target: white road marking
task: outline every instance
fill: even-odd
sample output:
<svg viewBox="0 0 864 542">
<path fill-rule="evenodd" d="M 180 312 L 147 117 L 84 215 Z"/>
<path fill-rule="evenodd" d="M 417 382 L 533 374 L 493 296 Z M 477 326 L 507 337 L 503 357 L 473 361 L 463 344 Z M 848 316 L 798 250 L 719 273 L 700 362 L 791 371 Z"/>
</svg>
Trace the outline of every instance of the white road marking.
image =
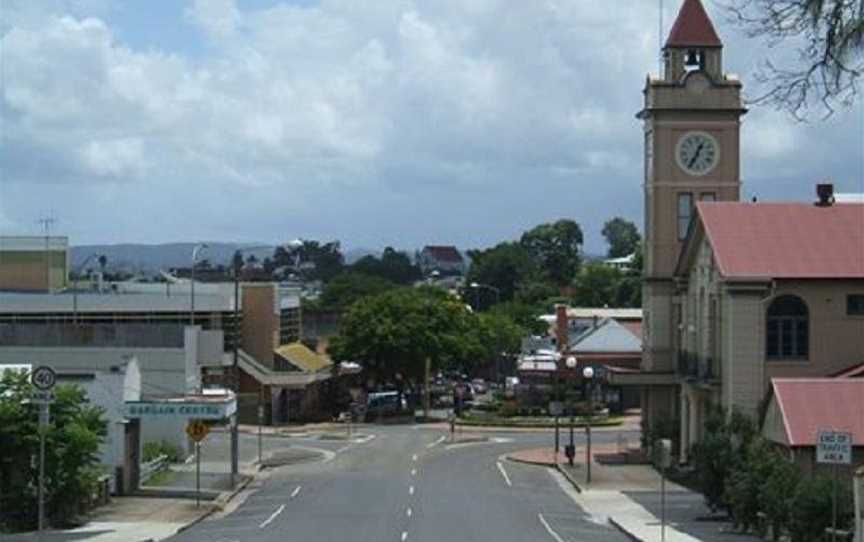
<svg viewBox="0 0 864 542">
<path fill-rule="evenodd" d="M 406 511 L 406 514 L 408 518 L 412 517 L 413 513 L 413 511 L 411 507 L 408 507 Z"/>
<path fill-rule="evenodd" d="M 416 469 L 412 469 L 411 472 L 411 476 L 416 476 L 417 471 Z"/>
<path fill-rule="evenodd" d="M 297 486 L 291 494 L 290 497 L 292 499 L 296 498 L 296 496 L 300 493 L 301 489 L 302 486 Z"/>
<path fill-rule="evenodd" d="M 415 491 L 415 487 L 412 485 L 410 486 L 409 487 L 409 494 L 412 495 L 413 495 Z"/>
<path fill-rule="evenodd" d="M 412 456 L 412 461 L 416 462 L 418 458 L 419 457 L 415 454 L 413 455 Z"/>
<path fill-rule="evenodd" d="M 285 509 L 285 505 L 283 504 L 267 519 L 259 525 L 260 529 L 265 527 L 270 523 Z"/>
<path fill-rule="evenodd" d="M 407 531 L 403 531 L 401 535 L 401 538 L 402 542 L 405 542 L 407 538 L 408 535 Z"/>
<path fill-rule="evenodd" d="M 440 438 L 433 442 L 427 445 L 427 449 L 430 449 L 434 447 L 442 442 L 446 439 L 446 436 L 441 436 Z"/>
<path fill-rule="evenodd" d="M 540 522 L 553 539 L 557 542 L 564 542 L 562 538 L 552 529 L 543 516 L 542 513 L 538 513 L 538 517 Z"/>
<path fill-rule="evenodd" d="M 512 487 L 512 483 L 510 479 L 501 462 L 499 460 L 496 464 L 499 470 L 508 486 Z"/>
</svg>

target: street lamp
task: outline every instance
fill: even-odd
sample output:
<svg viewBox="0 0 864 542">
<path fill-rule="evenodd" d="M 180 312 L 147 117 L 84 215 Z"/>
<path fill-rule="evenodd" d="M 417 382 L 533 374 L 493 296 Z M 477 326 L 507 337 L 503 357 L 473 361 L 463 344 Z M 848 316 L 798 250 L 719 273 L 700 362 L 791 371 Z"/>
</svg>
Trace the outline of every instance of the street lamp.
<svg viewBox="0 0 864 542">
<path fill-rule="evenodd" d="M 575 454 L 574 433 L 574 412 L 571 404 L 570 413 L 569 442 L 569 445 L 566 451 L 566 454 L 568 458 L 569 465 L 573 467 L 573 462 Z M 573 356 L 568 356 L 565 363 L 567 368 L 572 371 L 577 365 L 577 359 Z"/>
<path fill-rule="evenodd" d="M 193 249 L 191 258 L 192 262 L 190 280 L 190 325 L 194 325 L 195 297 L 195 268 L 200 252 L 209 248 L 207 244 L 203 243 L 198 243 Z"/>
<path fill-rule="evenodd" d="M 483 284 L 476 282 L 470 282 L 469 287 L 477 291 L 477 296 L 476 298 L 478 313 L 480 308 L 479 291 L 484 288 L 491 290 L 495 293 L 496 299 L 496 304 L 500 304 L 500 289 L 494 286 L 487 284 Z M 495 367 L 495 377 L 496 383 L 501 384 L 500 369 L 500 359 L 501 355 L 500 340 L 500 334 L 496 332 L 496 344 Z"/>
<path fill-rule="evenodd" d="M 582 375 L 587 382 L 589 410 L 588 421 L 586 425 L 587 448 L 586 451 L 586 476 L 587 484 L 591 484 L 591 423 L 593 416 L 593 383 L 594 371 L 592 367 L 586 366 L 583 370 Z"/>
<path fill-rule="evenodd" d="M 77 324 L 78 322 L 78 305 L 77 300 L 78 278 L 80 272 L 92 259 L 101 257 L 99 254 L 93 253 L 88 256 L 77 268 L 74 272 L 73 285 L 73 322 Z"/>
</svg>

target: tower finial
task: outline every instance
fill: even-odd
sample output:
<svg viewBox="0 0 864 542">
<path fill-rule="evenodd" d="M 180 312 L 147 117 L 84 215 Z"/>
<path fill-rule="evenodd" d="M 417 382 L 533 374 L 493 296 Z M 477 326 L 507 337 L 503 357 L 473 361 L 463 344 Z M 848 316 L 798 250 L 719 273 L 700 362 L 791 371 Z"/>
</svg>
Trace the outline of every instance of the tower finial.
<svg viewBox="0 0 864 542">
<path fill-rule="evenodd" d="M 684 0 L 681 8 L 666 41 L 665 48 L 675 47 L 679 48 L 690 47 L 722 47 L 722 43 L 705 9 L 700 0 Z"/>
</svg>

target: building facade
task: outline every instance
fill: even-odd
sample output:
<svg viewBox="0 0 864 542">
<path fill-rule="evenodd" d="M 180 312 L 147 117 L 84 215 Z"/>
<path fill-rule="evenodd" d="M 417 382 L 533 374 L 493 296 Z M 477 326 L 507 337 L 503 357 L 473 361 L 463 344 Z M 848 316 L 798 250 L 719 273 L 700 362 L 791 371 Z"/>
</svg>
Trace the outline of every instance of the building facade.
<svg viewBox="0 0 864 542">
<path fill-rule="evenodd" d="M 69 273 L 69 249 L 68 238 L 53 236 L 0 236 L 0 290 L 36 292 L 56 291 L 66 287 Z"/>
</svg>

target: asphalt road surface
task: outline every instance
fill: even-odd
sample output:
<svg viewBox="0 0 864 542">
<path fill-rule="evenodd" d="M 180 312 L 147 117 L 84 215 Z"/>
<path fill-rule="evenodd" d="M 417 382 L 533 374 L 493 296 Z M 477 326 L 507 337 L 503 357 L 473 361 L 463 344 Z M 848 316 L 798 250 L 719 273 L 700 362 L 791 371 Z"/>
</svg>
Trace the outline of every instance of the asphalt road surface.
<svg viewBox="0 0 864 542">
<path fill-rule="evenodd" d="M 545 542 L 609 541 L 624 542 L 628 539 L 611 527 L 588 516 L 567 494 L 573 490 L 548 469 L 509 462 L 500 457 L 509 451 L 551 444 L 551 434 L 488 433 L 492 441 L 449 445 L 442 432 L 409 425 L 364 428 L 363 433 L 376 435 L 365 442 L 340 445 L 328 461 L 275 468 L 240 495 L 231 512 L 202 522 L 168 540 L 175 542 L 315 541 L 320 542 L 446 541 Z M 597 441 L 614 441 L 615 434 L 597 432 Z"/>
</svg>

